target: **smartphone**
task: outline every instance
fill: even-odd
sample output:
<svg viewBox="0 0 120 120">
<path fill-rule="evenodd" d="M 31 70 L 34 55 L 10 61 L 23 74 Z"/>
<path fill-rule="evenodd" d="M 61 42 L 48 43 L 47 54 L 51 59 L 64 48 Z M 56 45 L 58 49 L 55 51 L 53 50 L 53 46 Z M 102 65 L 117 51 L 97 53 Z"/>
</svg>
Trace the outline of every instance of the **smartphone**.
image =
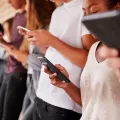
<svg viewBox="0 0 120 120">
<path fill-rule="evenodd" d="M 17 29 L 18 29 L 20 34 L 22 35 L 26 35 L 27 32 L 30 32 L 30 30 L 28 30 L 28 29 L 21 26 L 18 26 Z"/>
<path fill-rule="evenodd" d="M 61 72 L 59 72 L 61 71 L 57 69 L 46 57 L 42 56 L 43 57 L 39 57 L 37 58 L 41 60 L 43 65 L 47 66 L 51 73 L 54 74 L 52 73 L 57 73 L 57 76 L 59 80 L 64 81 L 67 83 L 68 83 L 72 82 Z"/>
<path fill-rule="evenodd" d="M 83 21 L 83 23 L 91 33 L 95 35 L 98 39 L 99 40 L 104 43 L 109 47 L 115 48 L 119 50 L 120 52 L 120 11 L 116 10 L 114 11 L 110 11 L 108 12 L 95 14 L 83 17 L 82 23 Z"/>
<path fill-rule="evenodd" d="M 1 31 L 3 35 L 4 34 L 4 30 L 2 25 L 0 23 L 0 33 Z"/>
</svg>

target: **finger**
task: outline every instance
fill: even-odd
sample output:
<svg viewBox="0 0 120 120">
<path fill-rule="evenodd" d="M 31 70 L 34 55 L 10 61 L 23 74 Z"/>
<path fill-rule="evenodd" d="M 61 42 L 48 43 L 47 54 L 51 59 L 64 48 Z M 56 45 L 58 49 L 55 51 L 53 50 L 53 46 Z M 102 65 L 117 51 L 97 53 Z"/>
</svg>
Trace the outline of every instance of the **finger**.
<svg viewBox="0 0 120 120">
<path fill-rule="evenodd" d="M 36 41 L 35 37 L 31 37 L 33 38 L 28 38 L 28 41 L 31 42 L 36 42 Z"/>
<path fill-rule="evenodd" d="M 36 34 L 36 31 L 29 31 L 31 32 L 27 32 L 26 35 L 29 36 L 33 36 L 33 38 Z"/>
<path fill-rule="evenodd" d="M 54 73 L 55 74 L 51 74 L 50 73 L 49 78 L 52 80 L 56 79 L 57 75 Z"/>
<path fill-rule="evenodd" d="M 26 32 L 22 30 L 19 30 L 19 34 L 24 35 L 26 35 Z"/>
<path fill-rule="evenodd" d="M 44 68 L 44 72 L 50 75 L 51 73 L 46 65 Z"/>
<path fill-rule="evenodd" d="M 36 42 L 30 42 L 30 44 L 35 45 L 36 45 Z"/>
<path fill-rule="evenodd" d="M 108 60 L 107 64 L 111 67 L 115 69 L 120 68 L 120 58 L 112 58 L 108 59 Z"/>
<path fill-rule="evenodd" d="M 57 66 L 55 67 L 61 71 L 65 70 L 65 68 L 59 64 L 54 65 Z"/>
<path fill-rule="evenodd" d="M 64 83 L 60 80 L 56 78 L 53 79 L 51 79 L 51 83 L 55 85 L 62 84 Z"/>
<path fill-rule="evenodd" d="M 100 55 L 105 58 L 110 57 L 115 57 L 119 55 L 119 53 L 116 49 L 112 48 L 109 48 L 105 46 L 103 46 L 100 51 Z"/>
</svg>

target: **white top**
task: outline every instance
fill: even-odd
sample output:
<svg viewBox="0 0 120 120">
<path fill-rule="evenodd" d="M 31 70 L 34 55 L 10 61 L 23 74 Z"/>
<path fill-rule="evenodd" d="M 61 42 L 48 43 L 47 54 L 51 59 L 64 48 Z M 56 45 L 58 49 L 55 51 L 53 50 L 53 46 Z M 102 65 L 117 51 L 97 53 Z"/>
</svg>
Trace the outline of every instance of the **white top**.
<svg viewBox="0 0 120 120">
<path fill-rule="evenodd" d="M 29 53 L 32 54 L 34 47 L 34 45 L 30 44 L 29 45 Z M 28 69 L 27 73 L 29 74 L 33 74 L 33 69 L 29 66 L 28 65 Z"/>
<path fill-rule="evenodd" d="M 52 16 L 52 18 L 50 26 L 50 32 L 54 35 L 59 38 L 66 43 L 72 46 L 78 48 L 83 48 L 81 39 L 82 33 L 82 29 L 81 20 L 83 15 L 82 10 L 82 0 L 75 0 L 68 3 L 66 3 L 60 7 L 57 8 L 54 12 Z M 75 111 L 81 113 L 81 107 L 72 100 L 69 96 L 64 90 L 57 87 L 53 86 L 50 82 L 49 76 L 45 73 L 44 72 L 44 67 L 42 67 L 41 74 L 38 87 L 37 93 L 37 97 L 41 98 L 42 99 L 48 103 L 52 104 L 52 105 L 67 109 Z M 46 57 L 54 64 L 60 64 L 66 68 L 70 76 L 70 80 L 78 87 L 80 87 L 80 80 L 81 72 L 81 68 L 80 68 L 74 64 L 73 64 L 67 59 L 59 52 L 55 49 L 51 47 L 49 47 L 46 53 Z M 61 48 L 62 50 L 62 47 Z"/>
<path fill-rule="evenodd" d="M 82 36 L 89 34 L 92 34 L 90 32 L 86 27 L 86 25 L 85 27 L 83 23 L 82 26 Z"/>
<path fill-rule="evenodd" d="M 106 60 L 102 62 L 98 63 L 95 56 L 95 52 L 99 42 L 96 42 L 92 47 L 89 54 L 87 63 L 85 67 L 81 76 L 81 89 L 83 108 L 83 115 L 81 119 L 82 120 L 120 120 L 120 84 L 115 74 L 115 71 L 107 66 L 106 63 L 107 60 Z"/>
</svg>

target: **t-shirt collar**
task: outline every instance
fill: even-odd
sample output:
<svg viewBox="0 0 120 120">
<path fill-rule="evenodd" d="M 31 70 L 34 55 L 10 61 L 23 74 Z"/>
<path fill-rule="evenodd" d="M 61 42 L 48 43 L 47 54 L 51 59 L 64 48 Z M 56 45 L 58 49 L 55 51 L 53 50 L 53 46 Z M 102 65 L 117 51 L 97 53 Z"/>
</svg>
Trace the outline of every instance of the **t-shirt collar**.
<svg viewBox="0 0 120 120">
<path fill-rule="evenodd" d="M 82 5 L 82 0 L 73 0 L 67 3 L 64 3 L 64 7 L 68 8 L 78 5 Z"/>
</svg>

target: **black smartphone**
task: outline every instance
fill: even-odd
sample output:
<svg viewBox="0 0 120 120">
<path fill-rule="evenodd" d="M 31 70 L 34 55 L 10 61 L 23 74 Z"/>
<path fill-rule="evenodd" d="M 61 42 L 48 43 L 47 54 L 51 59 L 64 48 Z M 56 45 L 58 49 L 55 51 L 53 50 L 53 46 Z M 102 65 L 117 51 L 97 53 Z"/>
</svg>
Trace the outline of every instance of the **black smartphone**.
<svg viewBox="0 0 120 120">
<path fill-rule="evenodd" d="M 51 73 L 54 74 L 52 73 L 57 73 L 57 75 L 58 79 L 59 79 L 66 82 L 66 83 L 70 83 L 71 81 L 61 72 L 49 61 L 46 57 L 42 56 L 43 57 L 39 57 L 37 58 L 41 60 L 43 65 L 47 66 Z"/>
<path fill-rule="evenodd" d="M 3 35 L 4 34 L 4 30 L 2 25 L 0 23 L 0 33 L 1 31 Z"/>
<path fill-rule="evenodd" d="M 120 11 L 114 10 L 116 11 L 110 11 L 108 12 L 95 14 L 83 17 L 82 21 L 83 23 L 91 33 L 95 35 L 98 39 L 99 40 L 104 43 L 109 47 L 115 48 L 119 50 L 120 52 Z"/>
</svg>

